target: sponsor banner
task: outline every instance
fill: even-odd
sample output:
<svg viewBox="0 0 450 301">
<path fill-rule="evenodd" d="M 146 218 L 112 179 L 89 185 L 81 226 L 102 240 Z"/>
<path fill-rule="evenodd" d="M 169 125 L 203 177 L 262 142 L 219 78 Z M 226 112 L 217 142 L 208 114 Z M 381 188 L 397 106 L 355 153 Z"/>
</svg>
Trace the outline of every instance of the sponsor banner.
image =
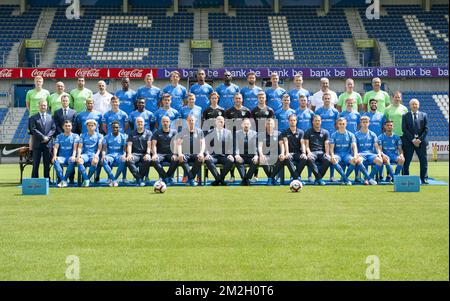
<svg viewBox="0 0 450 301">
<path fill-rule="evenodd" d="M 20 78 L 21 76 L 21 72 L 20 74 L 21 69 L 17 68 L 0 68 L 0 79 L 9 79 Z"/>
<path fill-rule="evenodd" d="M 277 72 L 281 78 L 291 78 L 297 74 L 301 74 L 305 78 L 319 78 L 323 77 L 334 78 L 371 78 L 375 77 L 400 78 L 433 78 L 435 77 L 448 78 L 449 74 L 448 67 L 378 67 L 356 68 L 301 68 L 236 68 L 209 69 L 205 69 L 207 78 L 223 78 L 224 71 L 230 71 L 234 78 L 246 78 L 247 74 L 251 71 L 255 72 L 258 78 L 268 78 L 273 72 Z M 157 78 L 169 78 L 171 71 L 177 70 L 181 74 L 182 78 L 193 77 L 195 76 L 197 69 L 192 69 L 162 68 L 157 70 Z"/>
<path fill-rule="evenodd" d="M 449 155 L 449 141 L 429 141 L 429 143 L 427 149 L 427 153 L 432 155 L 435 147 L 438 155 L 443 154 Z"/>
<path fill-rule="evenodd" d="M 23 78 L 33 78 L 37 76 L 40 76 L 44 78 L 63 78 L 64 76 L 64 69 L 56 68 L 24 68 L 20 70 L 20 77 Z"/>
<path fill-rule="evenodd" d="M 146 68 L 110 68 L 108 69 L 109 75 L 106 77 L 111 78 L 122 78 L 127 77 L 131 79 L 136 78 L 144 78 L 146 74 L 151 73 L 155 76 L 156 73 L 154 69 Z"/>
<path fill-rule="evenodd" d="M 212 79 L 223 78 L 224 71 L 230 71 L 234 78 L 246 78 L 248 73 L 251 71 L 255 72 L 258 78 L 268 78 L 273 72 L 277 72 L 281 78 L 291 78 L 297 74 L 301 74 L 305 78 L 319 78 L 323 77 L 334 78 L 371 78 L 375 77 L 394 78 L 448 78 L 449 74 L 448 67 L 388 67 L 384 68 L 380 67 L 360 68 L 300 68 L 235 68 L 205 69 L 208 78 Z M 144 78 L 147 73 L 151 72 L 155 78 L 161 78 L 166 79 L 170 78 L 170 72 L 176 70 L 181 74 L 182 78 L 195 77 L 197 69 L 188 69 L 166 68 L 157 69 L 143 68 L 0 68 L 0 79 L 31 79 L 39 75 L 45 78 L 75 78 L 79 77 L 94 78 L 120 78 L 126 76 L 133 78 Z"/>
<path fill-rule="evenodd" d="M 29 145 L 21 144 L 0 144 L 0 157 L 19 157 L 19 151 L 21 147 L 27 146 Z"/>
</svg>

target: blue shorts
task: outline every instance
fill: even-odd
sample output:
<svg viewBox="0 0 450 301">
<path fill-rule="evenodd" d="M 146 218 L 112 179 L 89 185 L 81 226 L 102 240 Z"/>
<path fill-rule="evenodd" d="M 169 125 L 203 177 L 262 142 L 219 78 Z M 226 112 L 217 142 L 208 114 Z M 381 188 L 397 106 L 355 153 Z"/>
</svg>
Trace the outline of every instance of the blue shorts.
<svg viewBox="0 0 450 301">
<path fill-rule="evenodd" d="M 390 163 L 397 163 L 397 162 L 399 155 L 394 153 L 385 153 L 385 155 L 389 157 Z"/>
<path fill-rule="evenodd" d="M 67 157 L 65 157 L 59 156 L 55 159 L 60 163 L 58 164 L 66 166 L 70 164 L 68 163 L 75 163 L 73 162 L 69 162 L 70 157 L 65 158 Z"/>
<path fill-rule="evenodd" d="M 105 161 L 111 166 L 116 166 L 122 163 L 122 160 L 119 158 L 123 155 L 119 154 L 109 154 L 105 156 Z"/>
<path fill-rule="evenodd" d="M 343 163 L 346 165 L 349 165 L 351 160 L 353 159 L 353 157 L 352 155 L 347 153 L 348 154 L 335 154 L 335 156 L 337 159 L 338 163 L 342 162 Z"/>
<path fill-rule="evenodd" d="M 81 157 L 84 162 L 84 164 L 91 164 L 93 159 L 94 159 L 95 154 L 93 153 L 84 153 L 86 154 L 82 154 Z"/>
<path fill-rule="evenodd" d="M 364 153 L 359 153 L 359 154 L 363 159 L 363 161 L 368 163 L 371 164 L 372 164 L 377 156 L 378 155 L 370 152 L 362 152 Z"/>
</svg>

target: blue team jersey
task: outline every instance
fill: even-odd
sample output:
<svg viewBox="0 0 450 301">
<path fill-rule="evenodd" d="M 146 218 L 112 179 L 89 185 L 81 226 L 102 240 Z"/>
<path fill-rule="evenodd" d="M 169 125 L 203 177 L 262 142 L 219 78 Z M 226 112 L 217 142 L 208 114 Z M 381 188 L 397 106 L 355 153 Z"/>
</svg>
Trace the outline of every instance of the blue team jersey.
<svg viewBox="0 0 450 301">
<path fill-rule="evenodd" d="M 134 110 L 134 106 L 136 98 L 136 92 L 133 90 L 129 89 L 128 91 L 119 90 L 114 94 L 119 98 L 120 102 L 119 105 L 119 109 L 123 111 L 128 115 Z"/>
<path fill-rule="evenodd" d="M 143 86 L 138 89 L 136 93 L 136 99 L 138 99 L 142 97 L 145 98 L 145 106 L 146 110 L 148 110 L 154 113 L 158 110 L 158 105 L 161 99 L 161 90 L 157 87 L 153 87 L 149 88 L 145 86 Z"/>
<path fill-rule="evenodd" d="M 133 111 L 130 115 L 129 119 L 130 125 L 133 129 L 136 129 L 136 120 L 139 116 L 143 118 L 145 123 L 144 128 L 148 130 L 151 130 L 154 126 L 156 119 L 155 120 L 155 115 L 151 112 L 147 110 L 143 109 L 145 110 L 143 112 L 139 112 L 138 110 Z"/>
<path fill-rule="evenodd" d="M 383 126 L 385 122 L 385 115 L 379 112 L 374 113 L 370 112 L 368 112 L 364 114 L 364 116 L 368 116 L 370 119 L 369 130 L 373 132 L 378 136 L 382 134 L 382 132 Z"/>
<path fill-rule="evenodd" d="M 96 153 L 98 149 L 98 145 L 102 143 L 103 138 L 102 134 L 95 132 L 91 137 L 88 132 L 81 134 L 79 142 L 80 143 L 82 144 L 82 153 L 85 154 L 94 154 Z"/>
<path fill-rule="evenodd" d="M 282 97 L 286 92 L 286 90 L 282 88 L 278 87 L 278 88 L 274 90 L 275 89 L 270 88 L 265 91 L 266 93 L 267 106 L 268 106 L 274 110 L 274 112 L 278 111 L 282 106 Z"/>
<path fill-rule="evenodd" d="M 78 113 L 76 119 L 77 124 L 81 124 L 82 128 L 81 129 L 81 133 L 87 133 L 87 127 L 85 123 L 88 119 L 93 119 L 97 122 L 97 126 L 96 130 L 98 133 L 100 126 L 101 126 L 103 117 L 101 113 L 96 111 L 88 112 L 89 111 L 85 111 Z"/>
<path fill-rule="evenodd" d="M 209 99 L 210 94 L 215 90 L 209 84 L 205 83 L 203 85 L 199 85 L 197 82 L 196 84 L 192 85 L 190 89 L 190 92 L 194 94 L 196 98 L 195 104 L 201 107 L 203 112 L 206 108 L 208 108 L 210 104 Z"/>
<path fill-rule="evenodd" d="M 173 122 L 181 117 L 179 112 L 176 110 L 172 108 L 167 109 L 169 110 L 163 110 L 165 109 L 161 108 L 155 112 L 155 118 L 158 125 L 158 129 L 162 129 L 162 125 L 161 121 L 162 117 L 167 116 L 170 118 L 171 122 L 171 128 L 175 128 L 175 123 Z"/>
<path fill-rule="evenodd" d="M 293 109 L 292 109 L 290 108 L 286 110 L 281 109 L 275 113 L 276 118 L 278 122 L 278 129 L 280 132 L 284 132 L 285 130 L 289 128 L 289 116 L 296 113 L 295 112 Z"/>
<path fill-rule="evenodd" d="M 111 126 L 112 121 L 118 121 L 119 123 L 119 131 L 123 133 L 124 131 L 125 125 L 129 122 L 128 115 L 123 111 L 119 109 L 118 112 L 114 112 L 111 110 L 107 112 L 103 115 L 102 122 L 102 123 L 107 125 L 108 134 L 112 132 Z"/>
<path fill-rule="evenodd" d="M 290 102 L 291 100 L 290 106 L 292 109 L 297 110 L 299 107 L 299 102 L 298 102 L 300 95 L 303 95 L 307 98 L 305 99 L 308 100 L 310 96 L 310 92 L 307 90 L 303 88 L 299 89 L 293 89 L 288 91 L 288 93 L 290 97 Z"/>
<path fill-rule="evenodd" d="M 392 136 L 388 136 L 384 133 L 378 136 L 378 143 L 382 149 L 383 153 L 387 155 L 398 155 L 398 147 L 402 145 L 401 138 L 393 133 Z"/>
<path fill-rule="evenodd" d="M 72 156 L 75 144 L 78 144 L 80 136 L 72 132 L 71 134 L 67 136 L 62 133 L 57 136 L 55 141 L 55 145 L 59 145 L 58 152 L 58 156 L 66 158 L 68 158 Z"/>
<path fill-rule="evenodd" d="M 378 142 L 378 138 L 376 134 L 370 130 L 366 133 L 362 133 L 361 131 L 357 131 L 355 135 L 357 142 L 358 153 L 376 153 L 375 146 Z"/>
<path fill-rule="evenodd" d="M 200 106 L 194 105 L 194 106 L 192 109 L 188 106 L 183 106 L 180 111 L 180 117 L 185 121 L 190 114 L 196 118 L 196 127 L 201 128 L 202 112 L 202 110 Z"/>
<path fill-rule="evenodd" d="M 342 156 L 348 154 L 352 154 L 352 149 L 351 147 L 352 143 L 356 143 L 356 139 L 354 134 L 346 130 L 345 133 L 334 132 L 331 136 L 329 142 L 330 144 L 334 144 L 334 153 L 340 156 Z"/>
<path fill-rule="evenodd" d="M 234 101 L 233 99 L 235 94 L 240 90 L 238 86 L 237 85 L 232 83 L 228 86 L 223 83 L 216 88 L 216 92 L 220 95 L 219 101 L 219 105 L 226 110 L 234 106 Z"/>
<path fill-rule="evenodd" d="M 323 106 L 315 111 L 315 114 L 321 116 L 322 120 L 322 128 L 326 129 L 330 134 L 330 135 L 336 132 L 335 125 L 336 122 L 339 117 L 339 112 L 334 108 L 325 109 Z"/>
<path fill-rule="evenodd" d="M 111 132 L 104 137 L 104 138 L 102 142 L 103 145 L 106 145 L 107 154 L 110 155 L 121 155 L 125 153 L 124 148 L 127 144 L 127 135 L 119 132 L 117 136 L 114 136 Z"/>
<path fill-rule="evenodd" d="M 311 110 L 307 108 L 303 110 L 299 109 L 296 110 L 297 120 L 297 127 L 305 132 L 312 127 L 312 121 L 314 116 L 314 112 Z"/>
<path fill-rule="evenodd" d="M 249 109 L 251 111 L 256 107 L 258 103 L 257 94 L 262 91 L 263 91 L 261 87 L 255 86 L 255 87 L 251 89 L 248 87 L 244 87 L 240 92 L 243 96 L 243 105 Z"/>
<path fill-rule="evenodd" d="M 357 112 L 352 112 L 344 111 L 340 113 L 340 117 L 342 117 L 346 119 L 347 120 L 347 124 L 346 129 L 355 134 L 358 130 L 358 128 L 360 121 L 360 114 Z"/>
<path fill-rule="evenodd" d="M 167 93 L 171 95 L 171 107 L 179 111 L 183 105 L 183 101 L 188 98 L 187 97 L 187 91 L 185 87 L 179 84 L 175 87 L 171 84 L 170 84 L 163 88 L 163 94 Z"/>
</svg>

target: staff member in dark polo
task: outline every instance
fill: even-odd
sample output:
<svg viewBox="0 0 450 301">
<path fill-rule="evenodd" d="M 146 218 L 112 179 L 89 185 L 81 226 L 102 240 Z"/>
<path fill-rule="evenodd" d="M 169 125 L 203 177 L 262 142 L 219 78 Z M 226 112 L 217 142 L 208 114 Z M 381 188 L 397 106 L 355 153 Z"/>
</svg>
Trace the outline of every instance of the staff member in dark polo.
<svg viewBox="0 0 450 301">
<path fill-rule="evenodd" d="M 257 132 L 251 129 L 251 120 L 247 118 L 242 121 L 241 130 L 236 131 L 235 156 L 235 165 L 239 173 L 242 180 L 240 185 L 246 186 L 250 186 L 250 180 L 258 166 L 259 162 L 259 157 L 257 151 L 257 147 L 258 137 Z M 248 164 L 249 168 L 246 173 L 244 164 Z"/>
<path fill-rule="evenodd" d="M 327 130 L 321 128 L 322 119 L 320 115 L 313 115 L 312 127 L 306 131 L 304 135 L 304 139 L 306 154 L 308 159 L 311 163 L 311 169 L 316 179 L 316 184 L 320 185 L 324 185 L 326 184 L 322 179 L 326 173 L 330 165 L 329 144 L 329 134 Z M 321 168 L 318 167 L 318 162 L 321 166 Z"/>
<path fill-rule="evenodd" d="M 284 165 L 283 161 L 286 159 L 284 153 L 285 155 L 284 144 L 283 139 L 281 133 L 277 130 L 275 130 L 275 123 L 274 119 L 270 118 L 266 120 L 264 133 L 260 133 L 258 140 L 259 164 L 262 165 L 264 171 L 268 177 L 266 185 L 270 186 L 273 185 L 278 185 L 276 178 Z"/>
<path fill-rule="evenodd" d="M 207 135 L 209 143 L 207 143 L 206 150 L 205 163 L 207 167 L 211 172 L 214 177 L 215 181 L 212 182 L 211 186 L 220 186 L 218 185 L 226 186 L 225 177 L 234 165 L 233 148 L 233 141 L 232 132 L 224 128 L 225 119 L 222 115 L 215 118 L 215 129 L 211 129 Z M 215 165 L 218 163 L 223 165 L 222 172 L 219 174 Z"/>
<path fill-rule="evenodd" d="M 173 184 L 173 175 L 178 165 L 178 157 L 174 154 L 172 150 L 175 150 L 175 138 L 177 134 L 176 130 L 170 127 L 171 119 L 167 116 L 161 117 L 162 129 L 157 130 L 152 136 L 152 164 L 157 171 L 161 179 L 169 186 Z M 162 163 L 170 163 L 169 168 L 167 173 L 162 166 Z"/>
<path fill-rule="evenodd" d="M 422 184 L 428 184 L 428 176 L 427 172 L 428 168 L 427 156 L 428 134 L 428 118 L 426 113 L 419 111 L 420 103 L 418 99 L 411 99 L 409 103 L 411 111 L 402 116 L 402 129 L 403 133 L 402 140 L 402 145 L 404 152 L 405 161 L 403 169 L 404 175 L 409 175 L 409 168 L 414 152 L 417 154 L 420 162 L 420 178 Z"/>
<path fill-rule="evenodd" d="M 152 135 L 151 131 L 145 129 L 145 122 L 143 117 L 137 117 L 135 123 L 136 121 L 136 129 L 129 134 L 127 141 L 127 165 L 136 180 L 137 186 L 145 186 L 145 182 L 143 182 L 144 177 L 148 175 L 150 165 L 151 157 L 151 141 Z"/>
<path fill-rule="evenodd" d="M 60 109 L 56 110 L 53 117 L 55 122 L 56 128 L 56 136 L 64 132 L 64 124 L 66 120 L 67 120 L 71 121 L 72 125 L 72 132 L 75 132 L 76 128 L 77 128 L 75 123 L 77 114 L 75 110 L 74 110 L 69 107 L 70 101 L 69 95 L 65 94 L 61 96 L 61 103 L 62 107 Z"/>
<path fill-rule="evenodd" d="M 304 142 L 304 132 L 297 127 L 297 115 L 292 113 L 289 117 L 289 128 L 285 130 L 282 134 L 284 144 L 285 148 L 285 163 L 288 167 L 291 174 L 291 178 L 294 180 L 296 179 L 301 180 L 301 174 L 304 168 L 308 164 Z M 312 168 L 311 162 L 309 164 Z"/>
<path fill-rule="evenodd" d="M 51 115 L 47 113 L 47 102 L 44 98 L 39 101 L 39 112 L 29 118 L 29 127 L 32 139 L 33 159 L 32 178 L 39 178 L 39 169 L 41 158 L 43 158 L 44 172 L 44 178 L 50 178 L 49 172 L 50 170 L 51 150 L 53 146 L 51 142 L 56 130 L 56 127 Z"/>
<path fill-rule="evenodd" d="M 177 151 L 179 163 L 187 173 L 188 179 L 186 184 L 192 186 L 198 186 L 194 179 L 201 167 L 204 160 L 205 144 L 204 134 L 202 130 L 195 127 L 196 118 L 190 114 L 187 118 L 187 127 L 182 129 L 182 130 L 177 136 Z M 193 164 L 192 168 L 189 171 L 189 163 Z"/>
</svg>

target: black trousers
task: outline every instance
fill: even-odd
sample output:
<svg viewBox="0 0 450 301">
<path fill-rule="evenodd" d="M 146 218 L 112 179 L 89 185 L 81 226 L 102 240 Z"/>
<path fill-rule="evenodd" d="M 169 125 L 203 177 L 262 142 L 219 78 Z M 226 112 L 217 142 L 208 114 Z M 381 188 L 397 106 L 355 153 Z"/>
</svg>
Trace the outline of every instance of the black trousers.
<svg viewBox="0 0 450 301">
<path fill-rule="evenodd" d="M 238 163 L 240 162 L 235 161 L 235 165 L 238 170 L 240 176 L 242 180 L 250 180 L 253 175 L 259 166 L 258 163 L 255 164 L 252 159 L 253 159 L 254 155 L 239 155 L 243 158 L 243 163 Z M 250 165 L 246 173 L 245 168 L 245 164 L 246 164 Z"/>
<path fill-rule="evenodd" d="M 315 153 L 313 150 L 312 154 L 312 158 L 310 160 L 308 157 L 308 165 L 311 169 L 312 172 L 317 180 L 319 180 L 323 178 L 323 177 L 326 173 L 330 165 L 331 164 L 329 159 L 325 157 L 324 153 L 320 151 L 316 151 Z M 320 169 L 318 165 L 318 163 L 320 165 Z"/>
<path fill-rule="evenodd" d="M 288 168 L 292 178 L 297 179 L 301 174 L 306 165 L 308 165 L 311 169 L 312 167 L 312 162 L 301 158 L 299 153 L 291 153 L 292 158 L 286 159 L 283 161 L 285 165 L 287 165 Z"/>
<path fill-rule="evenodd" d="M 193 180 L 200 170 L 203 163 L 198 160 L 198 155 L 196 154 L 185 154 L 184 157 L 184 161 L 183 163 L 179 163 L 180 167 L 181 165 L 185 171 L 187 171 L 188 180 Z M 192 167 L 189 171 L 189 163 L 193 164 L 192 165 Z"/>
<path fill-rule="evenodd" d="M 278 158 L 275 164 L 270 165 L 264 164 L 266 165 L 262 165 L 262 167 L 268 178 L 275 178 L 279 173 L 284 166 L 286 160 L 282 161 L 281 162 Z"/>
<path fill-rule="evenodd" d="M 33 147 L 33 155 L 32 178 L 39 178 L 39 168 L 41 160 L 41 156 L 43 158 L 44 172 L 44 177 L 50 179 L 50 168 L 51 154 L 51 150 L 50 145 L 45 144 L 41 144 L 41 146 L 39 147 Z"/>
<path fill-rule="evenodd" d="M 403 174 L 408 175 L 410 174 L 409 170 L 410 164 L 412 160 L 414 152 L 417 154 L 420 164 L 420 177 L 422 181 L 428 178 L 428 169 L 427 152 L 425 143 L 421 143 L 419 147 L 413 146 L 415 145 L 403 138 L 402 141 L 402 145 L 404 153 L 405 161 L 403 168 Z"/>
<path fill-rule="evenodd" d="M 209 160 L 205 160 L 205 163 L 208 169 L 212 174 L 216 181 L 224 181 L 225 178 L 228 173 L 232 168 L 234 166 L 232 161 L 227 158 L 227 155 L 222 155 L 218 154 L 220 155 L 211 155 L 211 159 Z M 217 164 L 222 164 L 223 166 L 222 172 L 219 174 L 215 165 Z"/>
<path fill-rule="evenodd" d="M 148 175 L 149 170 L 150 166 L 150 162 L 148 161 L 144 161 L 144 158 L 145 154 L 141 154 L 133 153 L 133 157 L 132 161 L 127 161 L 127 165 L 130 171 L 137 181 L 141 180 L 146 176 Z"/>
<path fill-rule="evenodd" d="M 160 178 L 164 179 L 173 177 L 173 175 L 178 165 L 178 161 L 173 161 L 172 158 L 173 155 L 169 154 L 158 154 L 158 161 L 152 161 L 150 166 L 154 166 L 160 177 Z M 166 173 L 161 163 L 170 163 L 169 168 Z"/>
</svg>

